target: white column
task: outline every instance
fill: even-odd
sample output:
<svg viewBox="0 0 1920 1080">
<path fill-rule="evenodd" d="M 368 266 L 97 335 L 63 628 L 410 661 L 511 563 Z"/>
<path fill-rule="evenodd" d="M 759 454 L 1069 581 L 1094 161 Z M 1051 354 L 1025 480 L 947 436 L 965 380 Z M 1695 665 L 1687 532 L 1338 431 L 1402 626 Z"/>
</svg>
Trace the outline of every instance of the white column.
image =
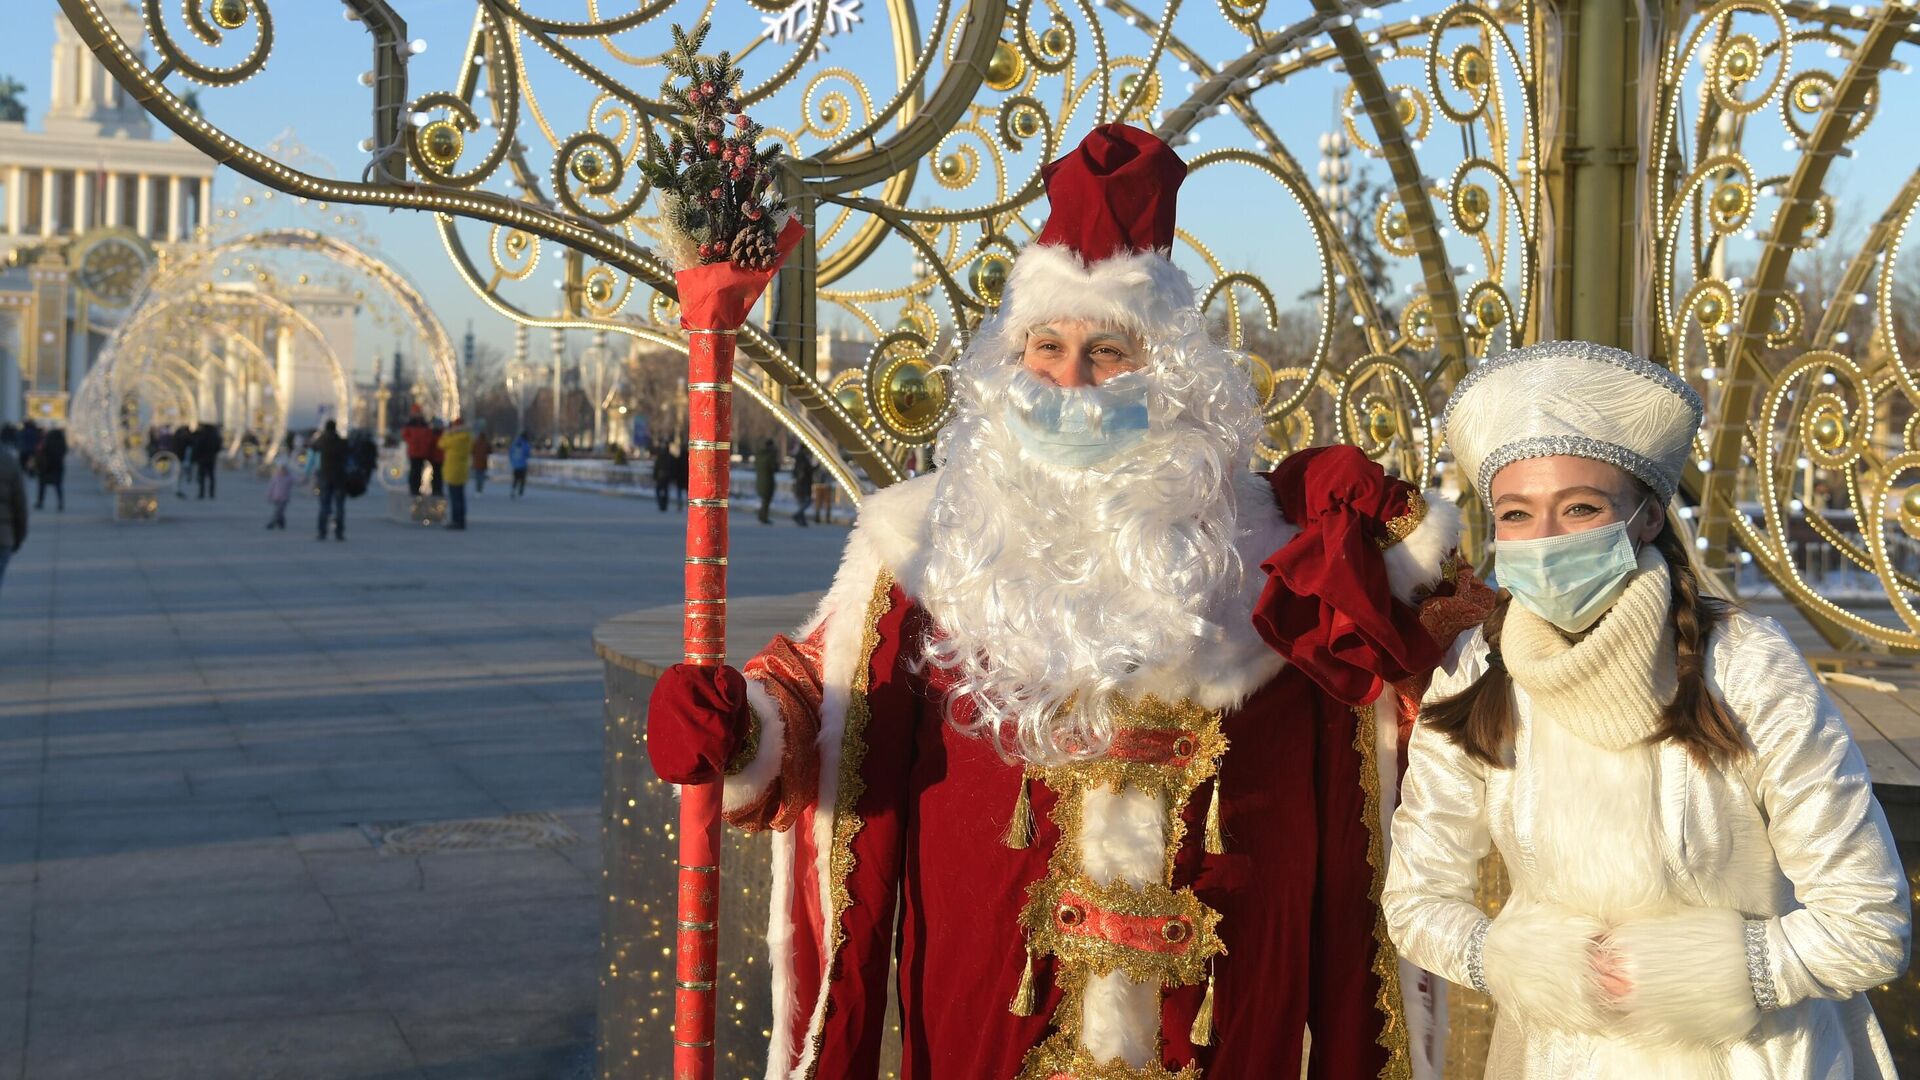
<svg viewBox="0 0 1920 1080">
<path fill-rule="evenodd" d="M 75 169 L 74 178 L 74 199 L 73 206 L 75 235 L 81 235 L 87 232 L 90 224 L 89 216 L 93 203 L 93 185 L 96 174 L 86 169 Z"/>
<path fill-rule="evenodd" d="M 200 224 L 210 237 L 213 229 L 213 207 L 211 187 L 212 176 L 201 177 L 198 183 Z"/>
<path fill-rule="evenodd" d="M 26 197 L 26 172 L 19 166 L 10 167 L 6 199 L 5 215 L 8 234 L 16 236 L 21 235 L 25 215 Z"/>
<path fill-rule="evenodd" d="M 122 187 L 121 176 L 114 172 L 108 172 L 105 177 L 106 195 L 104 225 L 111 227 L 120 225 L 122 211 Z"/>
<path fill-rule="evenodd" d="M 57 179 L 57 172 L 51 168 L 42 170 L 41 215 L 41 225 L 40 234 L 44 237 L 54 237 L 57 232 L 55 190 Z"/>
<path fill-rule="evenodd" d="M 138 175 L 138 187 L 136 209 L 135 231 L 144 237 L 151 239 L 152 235 L 150 226 L 151 220 L 152 185 L 150 176 L 143 172 Z"/>
<path fill-rule="evenodd" d="M 182 188 L 181 179 L 178 175 L 168 177 L 168 200 L 164 239 L 170 241 L 180 239 L 182 234 L 181 192 Z"/>
</svg>

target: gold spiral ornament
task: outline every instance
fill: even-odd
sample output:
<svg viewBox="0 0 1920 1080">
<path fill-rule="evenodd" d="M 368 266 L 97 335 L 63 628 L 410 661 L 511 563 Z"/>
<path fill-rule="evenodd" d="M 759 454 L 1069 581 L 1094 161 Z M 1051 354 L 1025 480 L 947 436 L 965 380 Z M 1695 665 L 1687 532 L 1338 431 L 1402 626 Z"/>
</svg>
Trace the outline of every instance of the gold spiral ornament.
<svg viewBox="0 0 1920 1080">
<path fill-rule="evenodd" d="M 943 374 L 927 358 L 928 341 L 914 333 L 896 332 L 881 339 L 872 350 L 872 357 L 864 367 L 865 377 L 862 390 L 872 420 L 886 436 L 902 446 L 929 445 L 946 419 L 953 403 Z"/>
</svg>

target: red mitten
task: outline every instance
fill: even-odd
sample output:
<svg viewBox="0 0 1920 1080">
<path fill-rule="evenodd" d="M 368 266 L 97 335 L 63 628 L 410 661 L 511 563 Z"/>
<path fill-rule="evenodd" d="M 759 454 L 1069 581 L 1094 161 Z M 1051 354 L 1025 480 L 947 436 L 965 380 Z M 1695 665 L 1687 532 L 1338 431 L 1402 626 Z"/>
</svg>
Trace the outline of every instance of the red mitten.
<svg viewBox="0 0 1920 1080">
<path fill-rule="evenodd" d="M 662 779 L 675 784 L 708 783 L 719 779 L 749 730 L 751 719 L 744 676 L 732 666 L 713 667 L 684 664 L 672 665 L 658 680 L 650 698 L 647 716 L 647 752 L 654 769 Z"/>
</svg>

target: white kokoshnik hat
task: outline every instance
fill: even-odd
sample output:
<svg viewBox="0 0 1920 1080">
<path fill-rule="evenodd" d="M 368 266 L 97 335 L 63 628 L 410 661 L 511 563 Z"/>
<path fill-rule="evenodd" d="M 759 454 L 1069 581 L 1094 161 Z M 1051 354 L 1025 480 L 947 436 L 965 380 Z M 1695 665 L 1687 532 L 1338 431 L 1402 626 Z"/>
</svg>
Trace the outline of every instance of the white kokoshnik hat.
<svg viewBox="0 0 1920 1080">
<path fill-rule="evenodd" d="M 1564 455 L 1600 460 L 1622 468 L 1650 487 L 1664 505 L 1674 497 L 1705 411 L 1700 395 L 1674 372 L 1622 350 L 1583 341 L 1543 342 L 1486 359 L 1457 386 L 1440 420 L 1456 460 L 1484 500 L 1490 501 L 1491 480 L 1498 471 L 1514 461 Z"/>
</svg>

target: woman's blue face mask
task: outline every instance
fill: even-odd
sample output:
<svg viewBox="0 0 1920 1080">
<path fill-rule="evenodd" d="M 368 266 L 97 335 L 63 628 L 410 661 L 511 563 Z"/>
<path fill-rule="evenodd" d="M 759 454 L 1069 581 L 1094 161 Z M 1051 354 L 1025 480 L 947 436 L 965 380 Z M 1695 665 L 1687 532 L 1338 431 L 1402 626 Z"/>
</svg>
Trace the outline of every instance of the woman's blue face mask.
<svg viewBox="0 0 1920 1080">
<path fill-rule="evenodd" d="M 1083 468 L 1098 465 L 1139 444 L 1149 432 L 1146 379 L 1138 373 L 1121 374 L 1097 386 L 1066 388 L 1042 380 L 1028 372 L 1023 372 L 1011 396 L 1006 420 L 1027 454 L 1037 460 L 1062 467 Z"/>
<path fill-rule="evenodd" d="M 1521 606 L 1570 634 L 1588 630 L 1622 593 L 1627 578 L 1637 567 L 1637 553 L 1627 531 L 1628 525 L 1646 504 L 1645 500 L 1624 519 L 1597 528 L 1526 540 L 1499 540 L 1495 542 L 1496 580 Z"/>
</svg>

